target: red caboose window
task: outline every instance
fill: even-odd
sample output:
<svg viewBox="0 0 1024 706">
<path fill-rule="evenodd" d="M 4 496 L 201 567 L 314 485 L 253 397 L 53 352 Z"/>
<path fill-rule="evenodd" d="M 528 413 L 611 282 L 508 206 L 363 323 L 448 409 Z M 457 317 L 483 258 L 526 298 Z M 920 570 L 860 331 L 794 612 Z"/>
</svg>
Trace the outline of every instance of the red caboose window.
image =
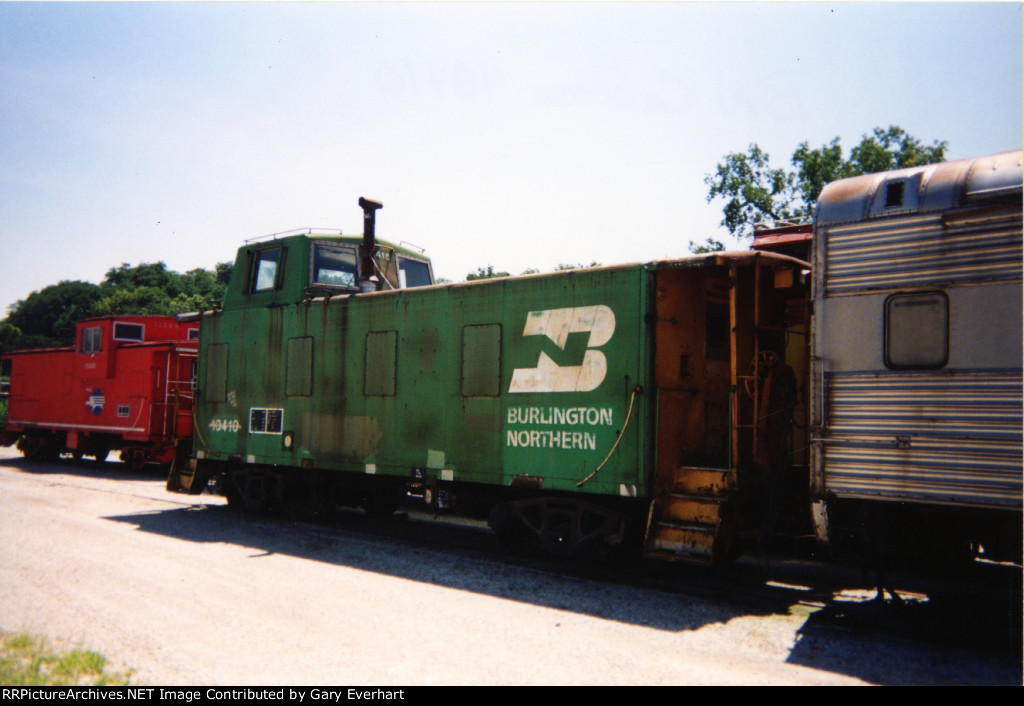
<svg viewBox="0 0 1024 706">
<path fill-rule="evenodd" d="M 122 322 L 114 322 L 113 338 L 118 341 L 141 342 L 144 340 L 144 326 L 141 324 Z"/>
<path fill-rule="evenodd" d="M 88 327 L 82 329 L 80 345 L 80 352 L 85 353 L 96 353 L 102 351 L 102 327 Z"/>
</svg>

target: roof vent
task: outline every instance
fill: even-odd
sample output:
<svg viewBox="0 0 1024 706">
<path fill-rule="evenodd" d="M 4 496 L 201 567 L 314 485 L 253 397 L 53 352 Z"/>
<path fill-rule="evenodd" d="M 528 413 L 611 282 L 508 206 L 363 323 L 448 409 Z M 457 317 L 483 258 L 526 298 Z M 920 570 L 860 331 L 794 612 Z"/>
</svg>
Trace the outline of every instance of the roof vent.
<svg viewBox="0 0 1024 706">
<path fill-rule="evenodd" d="M 898 208 L 903 206 L 905 182 L 902 180 L 894 182 L 891 182 L 886 185 L 886 193 L 885 208 Z"/>
</svg>

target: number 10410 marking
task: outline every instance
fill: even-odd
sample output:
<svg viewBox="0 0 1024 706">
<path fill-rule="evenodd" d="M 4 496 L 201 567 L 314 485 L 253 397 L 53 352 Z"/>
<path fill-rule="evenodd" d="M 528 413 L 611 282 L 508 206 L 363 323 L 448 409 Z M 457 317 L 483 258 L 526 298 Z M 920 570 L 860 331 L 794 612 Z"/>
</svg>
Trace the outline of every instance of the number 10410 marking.
<svg viewBox="0 0 1024 706">
<path fill-rule="evenodd" d="M 241 426 L 240 422 L 236 419 L 214 419 L 209 424 L 210 429 L 215 432 L 229 431 L 230 432 L 236 433 L 240 430 Z"/>
</svg>

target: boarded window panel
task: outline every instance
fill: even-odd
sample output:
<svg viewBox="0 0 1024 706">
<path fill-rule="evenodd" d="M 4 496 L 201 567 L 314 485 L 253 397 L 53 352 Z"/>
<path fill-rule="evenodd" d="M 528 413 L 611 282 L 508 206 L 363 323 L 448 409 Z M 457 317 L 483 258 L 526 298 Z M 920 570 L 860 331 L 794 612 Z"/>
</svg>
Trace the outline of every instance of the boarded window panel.
<svg viewBox="0 0 1024 706">
<path fill-rule="evenodd" d="M 227 397 L 227 380 L 229 344 L 213 344 L 207 350 L 207 361 L 205 387 L 205 396 L 207 401 L 214 402 L 225 402 Z"/>
<path fill-rule="evenodd" d="M 948 360 L 949 345 L 948 324 L 949 320 L 948 299 L 943 292 L 924 292 L 918 293 L 893 295 L 886 300 L 886 328 L 885 332 L 886 363 L 888 367 L 897 369 L 916 368 L 936 368 L 944 366 Z"/>
<path fill-rule="evenodd" d="M 438 342 L 438 332 L 436 328 L 426 328 L 421 331 L 420 350 L 420 373 L 435 373 L 436 358 Z"/>
<path fill-rule="evenodd" d="M 366 340 L 365 372 L 364 391 L 366 396 L 394 396 L 396 388 L 396 349 L 397 335 L 396 331 L 368 332 Z"/>
<path fill-rule="evenodd" d="M 500 388 L 501 352 L 501 326 L 497 324 L 467 326 L 463 328 L 462 353 L 462 394 L 467 397 L 482 396 L 498 396 Z"/>
<path fill-rule="evenodd" d="M 286 396 L 312 396 L 313 349 L 313 337 L 299 337 L 288 339 L 287 344 Z"/>
</svg>

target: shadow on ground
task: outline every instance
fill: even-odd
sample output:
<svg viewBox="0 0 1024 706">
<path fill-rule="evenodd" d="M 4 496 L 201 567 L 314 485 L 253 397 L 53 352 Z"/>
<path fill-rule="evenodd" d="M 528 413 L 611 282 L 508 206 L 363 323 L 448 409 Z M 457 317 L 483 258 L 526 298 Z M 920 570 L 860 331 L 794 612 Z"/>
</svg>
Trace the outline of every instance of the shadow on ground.
<svg viewBox="0 0 1024 706">
<path fill-rule="evenodd" d="M 239 514 L 223 506 L 198 506 L 105 518 L 134 525 L 140 530 L 193 542 L 230 543 L 252 549 L 252 559 L 279 554 L 397 577 L 674 633 L 688 632 L 740 618 L 779 615 L 807 615 L 786 662 L 850 676 L 878 684 L 1021 684 L 1019 605 L 1015 617 L 999 611 L 1009 608 L 986 601 L 909 600 L 902 606 L 873 603 L 869 592 L 852 599 L 837 586 L 834 569 L 802 586 L 765 582 L 765 567 L 755 562 L 741 564 L 718 576 L 705 569 L 632 561 L 613 566 L 518 559 L 500 555 L 495 537 L 480 527 L 453 525 L 401 515 L 384 520 L 370 520 L 359 512 L 338 511 L 321 524 L 301 524 Z M 796 569 L 779 564 L 767 570 L 780 577 Z"/>
</svg>

